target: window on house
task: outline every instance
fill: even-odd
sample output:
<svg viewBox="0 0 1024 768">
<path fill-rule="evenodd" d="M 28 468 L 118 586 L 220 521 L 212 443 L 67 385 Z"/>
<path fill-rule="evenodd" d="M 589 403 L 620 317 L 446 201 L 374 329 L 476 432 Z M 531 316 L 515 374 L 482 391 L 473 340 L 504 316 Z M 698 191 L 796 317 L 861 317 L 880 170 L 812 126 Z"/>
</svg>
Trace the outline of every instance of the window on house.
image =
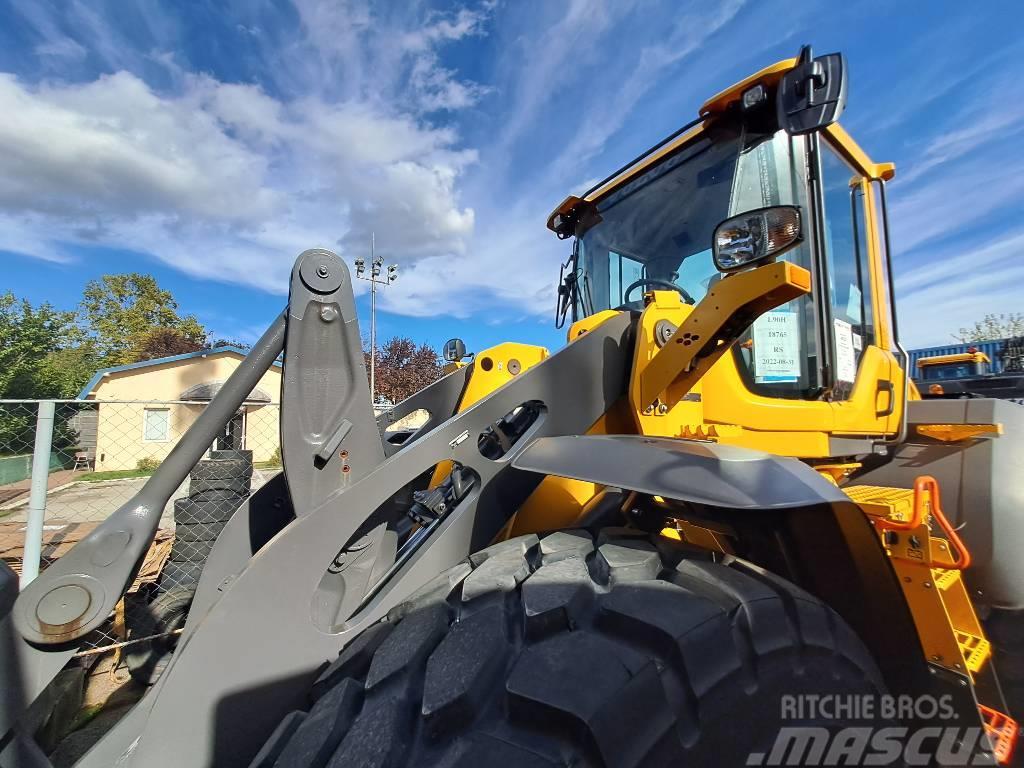
<svg viewBox="0 0 1024 768">
<path fill-rule="evenodd" d="M 143 439 L 147 442 L 163 442 L 169 439 L 169 431 L 170 424 L 169 409 L 147 409 L 144 410 L 144 424 Z"/>
</svg>

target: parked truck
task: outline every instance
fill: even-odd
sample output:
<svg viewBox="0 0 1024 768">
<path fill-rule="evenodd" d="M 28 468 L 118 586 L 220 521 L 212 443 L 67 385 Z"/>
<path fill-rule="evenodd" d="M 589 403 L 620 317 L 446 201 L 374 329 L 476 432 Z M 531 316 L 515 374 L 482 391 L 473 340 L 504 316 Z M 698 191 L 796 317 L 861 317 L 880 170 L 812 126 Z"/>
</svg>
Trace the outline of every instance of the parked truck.
<svg viewBox="0 0 1024 768">
<path fill-rule="evenodd" d="M 923 398 L 946 398 L 989 397 L 1024 402 L 1024 336 L 997 340 L 915 350 L 909 352 L 915 387 Z"/>
</svg>

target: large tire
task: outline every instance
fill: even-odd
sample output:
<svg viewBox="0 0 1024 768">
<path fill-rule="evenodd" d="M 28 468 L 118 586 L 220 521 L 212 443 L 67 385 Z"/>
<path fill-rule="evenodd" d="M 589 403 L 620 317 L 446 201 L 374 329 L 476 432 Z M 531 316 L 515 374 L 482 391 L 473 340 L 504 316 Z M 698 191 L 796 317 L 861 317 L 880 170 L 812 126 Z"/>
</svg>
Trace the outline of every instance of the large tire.
<svg viewBox="0 0 1024 768">
<path fill-rule="evenodd" d="M 166 634 L 183 627 L 195 593 L 194 587 L 175 586 L 162 593 L 149 606 L 138 606 L 138 610 L 130 612 L 126 619 L 129 623 L 129 640 L 161 635 L 165 636 L 128 646 L 125 655 L 125 662 L 133 679 L 145 685 L 153 684 L 166 666 L 177 643 L 177 635 Z"/>
<path fill-rule="evenodd" d="M 313 684 L 309 711 L 289 713 L 250 765 L 254 768 L 345 766 L 616 766 L 744 766 L 750 754 L 770 751 L 782 726 L 781 697 L 802 694 L 875 695 L 883 690 L 880 675 L 862 643 L 833 611 L 789 583 L 733 558 L 722 564 L 683 557 L 682 551 L 620 529 L 603 531 L 595 543 L 587 532 L 558 532 L 541 539 L 529 535 L 493 546 L 436 578 L 382 621 L 355 638 Z"/>
</svg>

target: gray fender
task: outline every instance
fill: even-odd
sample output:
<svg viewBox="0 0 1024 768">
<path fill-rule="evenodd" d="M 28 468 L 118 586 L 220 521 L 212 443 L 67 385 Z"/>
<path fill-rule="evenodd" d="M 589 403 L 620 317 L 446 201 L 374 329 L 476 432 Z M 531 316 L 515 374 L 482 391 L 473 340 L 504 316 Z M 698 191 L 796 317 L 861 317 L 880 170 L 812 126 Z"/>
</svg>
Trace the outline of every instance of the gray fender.
<svg viewBox="0 0 1024 768">
<path fill-rule="evenodd" d="M 540 438 L 531 443 L 513 462 L 514 467 L 526 471 L 572 478 L 698 504 L 734 509 L 782 509 L 848 501 L 846 496 L 808 466 L 796 460 L 734 446 L 638 436 L 576 435 Z"/>
</svg>

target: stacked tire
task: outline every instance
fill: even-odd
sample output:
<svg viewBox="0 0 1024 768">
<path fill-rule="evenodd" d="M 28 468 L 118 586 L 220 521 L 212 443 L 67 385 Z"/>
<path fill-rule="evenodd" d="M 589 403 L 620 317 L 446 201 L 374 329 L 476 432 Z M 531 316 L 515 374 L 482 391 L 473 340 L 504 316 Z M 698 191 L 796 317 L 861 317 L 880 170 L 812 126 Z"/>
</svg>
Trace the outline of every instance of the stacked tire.
<svg viewBox="0 0 1024 768">
<path fill-rule="evenodd" d="M 156 681 L 168 662 L 177 641 L 174 631 L 183 627 L 206 561 L 217 539 L 230 518 L 250 493 L 253 468 L 251 451 L 212 451 L 210 459 L 201 461 L 194 467 L 189 480 L 189 496 L 174 501 L 175 536 L 170 556 L 161 573 L 158 590 L 154 599 L 132 607 L 126 618 L 129 628 L 129 639 L 154 638 L 128 646 L 125 659 L 133 678 L 138 682 L 148 685 Z"/>
<path fill-rule="evenodd" d="M 199 462 L 190 475 L 188 497 L 174 501 L 175 537 L 170 557 L 161 575 L 161 586 L 167 588 L 197 585 L 205 563 L 215 542 L 229 519 L 249 494 L 253 470 L 251 451 L 212 451 L 212 459 Z"/>
</svg>

